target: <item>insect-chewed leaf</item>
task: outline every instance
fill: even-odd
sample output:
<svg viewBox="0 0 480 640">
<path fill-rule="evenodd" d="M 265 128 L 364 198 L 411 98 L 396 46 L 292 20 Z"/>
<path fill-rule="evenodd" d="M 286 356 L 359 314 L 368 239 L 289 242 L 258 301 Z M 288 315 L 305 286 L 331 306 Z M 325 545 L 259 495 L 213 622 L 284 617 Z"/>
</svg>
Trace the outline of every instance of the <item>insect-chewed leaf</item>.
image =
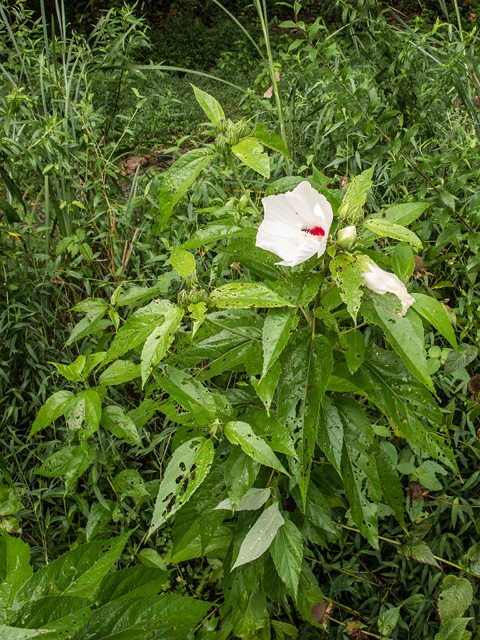
<svg viewBox="0 0 480 640">
<path fill-rule="evenodd" d="M 212 441 L 199 437 L 185 443 L 176 449 L 168 465 L 157 496 L 154 513 L 149 531 L 151 536 L 166 520 L 185 504 L 202 483 L 209 471 L 213 461 L 214 450 Z"/>
<path fill-rule="evenodd" d="M 242 543 L 237 559 L 231 570 L 239 566 L 250 562 L 261 556 L 271 545 L 280 527 L 284 525 L 285 521 L 278 508 L 278 503 L 274 503 L 264 511 L 260 517 L 248 532 Z"/>
</svg>

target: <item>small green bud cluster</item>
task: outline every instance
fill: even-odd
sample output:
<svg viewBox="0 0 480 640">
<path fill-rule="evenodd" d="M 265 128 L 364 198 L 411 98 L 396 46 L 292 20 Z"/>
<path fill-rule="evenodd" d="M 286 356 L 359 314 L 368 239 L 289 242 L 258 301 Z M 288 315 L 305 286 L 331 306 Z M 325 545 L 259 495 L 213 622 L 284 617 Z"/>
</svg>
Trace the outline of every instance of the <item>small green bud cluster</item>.
<svg viewBox="0 0 480 640">
<path fill-rule="evenodd" d="M 195 273 L 191 273 L 186 279 L 185 282 L 186 289 L 180 291 L 177 297 L 177 303 L 182 309 L 187 309 L 189 305 L 201 302 L 208 303 L 209 294 L 199 286 L 199 283 Z"/>
<path fill-rule="evenodd" d="M 237 144 L 248 134 L 248 130 L 244 123 L 240 121 L 235 123 L 230 120 L 223 119 L 218 126 L 219 133 L 214 144 L 216 151 L 222 155 L 228 153 L 231 147 Z"/>
</svg>

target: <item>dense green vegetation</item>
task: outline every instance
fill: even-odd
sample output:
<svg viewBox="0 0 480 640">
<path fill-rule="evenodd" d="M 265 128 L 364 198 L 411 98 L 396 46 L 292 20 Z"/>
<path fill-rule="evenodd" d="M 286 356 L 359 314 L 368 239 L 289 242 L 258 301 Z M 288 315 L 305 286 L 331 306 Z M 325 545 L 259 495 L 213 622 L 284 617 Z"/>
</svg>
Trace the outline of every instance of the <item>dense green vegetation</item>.
<svg viewBox="0 0 480 640">
<path fill-rule="evenodd" d="M 315 2 L 279 7 L 256 0 L 250 8 L 226 4 L 239 21 L 225 15 L 217 3 L 185 3 L 162 31 L 127 4 L 84 21 L 63 11 L 31 13 L 25 2 L 0 3 L 1 124 L 0 223 L 2 282 L 0 317 L 0 639 L 29 638 L 41 633 L 49 639 L 199 639 L 368 638 L 462 640 L 477 636 L 480 565 L 478 378 L 480 236 L 478 44 L 473 5 L 427 5 L 413 16 L 367 2 L 334 4 L 320 17 Z M 319 201 L 319 226 L 291 223 L 291 237 L 281 242 L 262 222 L 266 196 L 276 221 L 293 190 L 303 211 Z M 298 228 L 323 250 L 287 257 Z M 371 262 L 397 277 L 382 275 L 376 285 L 369 278 Z M 278 265 L 280 255 L 295 266 Z"/>
</svg>

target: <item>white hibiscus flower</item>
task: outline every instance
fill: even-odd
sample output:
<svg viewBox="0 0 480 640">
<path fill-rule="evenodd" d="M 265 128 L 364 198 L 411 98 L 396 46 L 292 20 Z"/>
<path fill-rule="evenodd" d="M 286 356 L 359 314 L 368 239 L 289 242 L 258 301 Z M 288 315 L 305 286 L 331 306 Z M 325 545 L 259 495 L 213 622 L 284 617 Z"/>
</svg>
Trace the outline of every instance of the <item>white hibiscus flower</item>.
<svg viewBox="0 0 480 640">
<path fill-rule="evenodd" d="M 331 206 L 325 197 L 317 192 L 308 181 L 303 181 L 293 191 L 283 194 L 268 196 L 262 200 L 265 212 L 264 219 L 259 228 L 256 239 L 256 245 L 279 256 L 283 260 L 275 264 L 293 267 L 304 262 L 316 254 L 319 258 L 326 250 L 329 230 L 333 219 L 333 214 Z"/>
<path fill-rule="evenodd" d="M 407 292 L 406 287 L 396 275 L 383 270 L 375 264 L 368 261 L 365 265 L 370 271 L 362 271 L 361 274 L 365 280 L 365 285 L 371 290 L 382 295 L 388 292 L 392 293 L 398 297 L 402 304 L 402 311 L 399 315 L 403 317 L 406 313 L 408 309 L 416 300 Z"/>
</svg>

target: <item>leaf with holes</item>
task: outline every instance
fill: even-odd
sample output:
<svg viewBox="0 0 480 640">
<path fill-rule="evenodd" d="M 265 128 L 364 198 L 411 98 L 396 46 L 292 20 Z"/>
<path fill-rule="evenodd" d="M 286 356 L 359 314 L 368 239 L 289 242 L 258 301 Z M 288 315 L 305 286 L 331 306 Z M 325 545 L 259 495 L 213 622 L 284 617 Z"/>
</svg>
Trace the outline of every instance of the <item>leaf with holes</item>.
<svg viewBox="0 0 480 640">
<path fill-rule="evenodd" d="M 274 503 L 263 512 L 260 517 L 251 528 L 246 535 L 241 545 L 237 559 L 231 570 L 237 567 L 251 562 L 262 555 L 271 545 L 280 527 L 284 525 L 285 521 L 279 510 L 278 503 Z"/>
<path fill-rule="evenodd" d="M 347 348 L 345 354 L 345 358 L 351 374 L 352 374 L 363 364 L 365 357 L 365 340 L 361 331 L 355 330 L 346 334 L 346 338 Z"/>
<path fill-rule="evenodd" d="M 367 194 L 372 185 L 372 178 L 374 169 L 374 165 L 363 172 L 352 180 L 348 187 L 338 211 L 338 215 L 340 219 L 348 217 L 351 225 L 354 221 L 363 219 L 363 207 L 366 201 Z"/>
<path fill-rule="evenodd" d="M 387 219 L 376 218 L 374 219 L 366 220 L 363 224 L 364 227 L 373 232 L 380 237 L 386 237 L 401 241 L 404 241 L 419 249 L 423 248 L 422 242 L 420 240 L 417 235 L 405 227 L 387 220 Z"/>
<path fill-rule="evenodd" d="M 360 267 L 355 257 L 346 254 L 342 254 L 330 262 L 330 269 L 333 278 L 340 289 L 340 295 L 355 323 L 356 323 L 357 314 L 360 307 L 363 291 L 361 288 L 365 281 L 361 273 Z"/>
<path fill-rule="evenodd" d="M 292 304 L 269 289 L 265 285 L 257 283 L 239 282 L 224 285 L 214 290 L 210 296 L 209 303 L 220 308 L 247 308 L 251 307 L 266 308 L 293 306 Z"/>
<path fill-rule="evenodd" d="M 145 384 L 150 376 L 152 370 L 162 359 L 173 341 L 175 333 L 179 327 L 184 314 L 183 310 L 175 305 L 167 310 L 164 317 L 163 323 L 158 325 L 147 338 L 142 351 L 141 359 L 142 388 Z"/>
<path fill-rule="evenodd" d="M 333 365 L 333 346 L 324 336 L 318 335 L 312 336 L 311 331 L 307 329 L 296 334 L 295 338 L 285 350 L 282 356 L 284 371 L 278 387 L 277 412 L 277 419 L 285 425 L 292 439 L 298 460 L 290 459 L 289 464 L 299 485 L 304 505 L 305 503 L 317 431 L 317 427 L 321 401 L 328 383 Z"/>
<path fill-rule="evenodd" d="M 183 278 L 187 278 L 190 274 L 195 273 L 196 269 L 195 259 L 193 255 L 184 249 L 177 246 L 172 248 L 172 252 L 170 258 L 171 263 L 173 267 Z"/>
<path fill-rule="evenodd" d="M 382 636 L 386 636 L 390 634 L 393 630 L 398 622 L 400 611 L 400 607 L 393 607 L 386 610 L 378 617 L 377 626 Z"/>
<path fill-rule="evenodd" d="M 261 144 L 255 138 L 244 138 L 237 144 L 231 147 L 231 151 L 245 164 L 261 175 L 266 178 L 270 178 L 270 161 Z"/>
<path fill-rule="evenodd" d="M 135 424 L 130 417 L 126 415 L 123 409 L 117 405 L 111 405 L 103 409 L 101 419 L 101 424 L 103 428 L 111 432 L 112 434 L 130 444 L 136 444 L 142 447 L 142 442 Z"/>
<path fill-rule="evenodd" d="M 191 440 L 178 447 L 171 458 L 160 486 L 149 531 L 149 535 L 153 534 L 162 524 L 185 504 L 201 484 L 207 475 L 213 462 L 214 450 L 212 441 L 199 437 Z"/>
<path fill-rule="evenodd" d="M 130 469 L 126 469 L 118 474 L 113 481 L 113 485 L 116 491 L 126 494 L 128 496 L 138 499 L 149 495 L 144 481 L 142 477 L 137 471 Z"/>
<path fill-rule="evenodd" d="M 40 409 L 30 431 L 28 438 L 32 437 L 37 432 L 49 426 L 52 422 L 65 414 L 70 403 L 74 396 L 73 392 L 67 391 L 58 391 L 48 398 L 44 405 Z"/>
</svg>

